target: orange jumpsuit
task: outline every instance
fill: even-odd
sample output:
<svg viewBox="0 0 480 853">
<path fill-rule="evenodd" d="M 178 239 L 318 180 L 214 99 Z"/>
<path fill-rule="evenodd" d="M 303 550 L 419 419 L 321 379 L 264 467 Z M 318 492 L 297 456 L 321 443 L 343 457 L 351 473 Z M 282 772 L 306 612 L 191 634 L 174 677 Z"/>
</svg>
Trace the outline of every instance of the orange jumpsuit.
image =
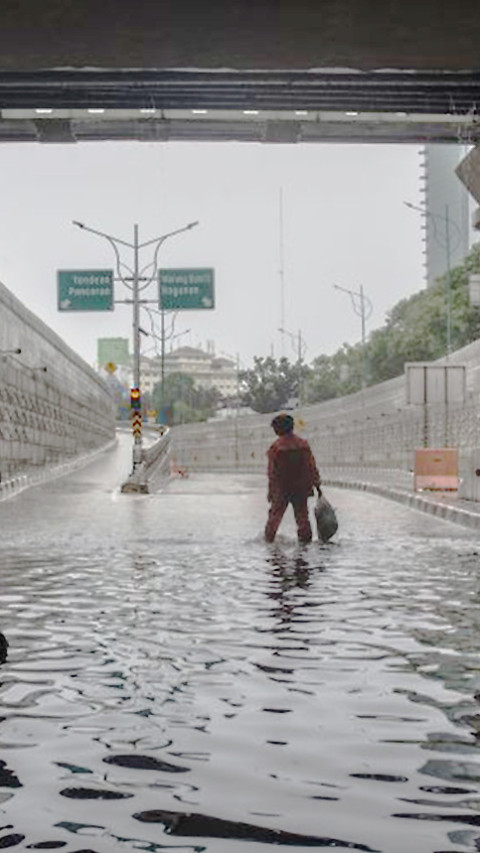
<svg viewBox="0 0 480 853">
<path fill-rule="evenodd" d="M 312 495 L 314 487 L 320 488 L 320 477 L 312 451 L 307 441 L 292 432 L 279 437 L 270 447 L 267 453 L 268 459 L 268 498 L 270 505 L 265 531 L 265 537 L 268 542 L 273 542 L 278 528 L 289 503 L 292 504 L 296 523 L 299 542 L 310 542 L 312 538 L 312 531 L 308 516 L 308 497 Z"/>
</svg>

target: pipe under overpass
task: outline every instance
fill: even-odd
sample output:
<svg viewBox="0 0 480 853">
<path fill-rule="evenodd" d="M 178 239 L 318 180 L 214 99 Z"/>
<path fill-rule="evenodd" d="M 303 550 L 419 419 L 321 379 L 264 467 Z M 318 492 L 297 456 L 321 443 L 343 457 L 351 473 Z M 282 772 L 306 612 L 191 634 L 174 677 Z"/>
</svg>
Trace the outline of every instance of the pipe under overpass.
<svg viewBox="0 0 480 853">
<path fill-rule="evenodd" d="M 230 139 L 262 142 L 457 141 L 476 143 L 479 131 L 480 81 L 478 54 L 480 23 L 477 0 L 425 0 L 417 4 L 388 0 L 275 0 L 164 0 L 160 4 L 145 0 L 108 0 L 104 2 L 55 0 L 40 5 L 34 0 L 4 0 L 0 13 L 0 141 L 72 142 L 85 140 L 134 139 L 149 141 Z"/>
</svg>

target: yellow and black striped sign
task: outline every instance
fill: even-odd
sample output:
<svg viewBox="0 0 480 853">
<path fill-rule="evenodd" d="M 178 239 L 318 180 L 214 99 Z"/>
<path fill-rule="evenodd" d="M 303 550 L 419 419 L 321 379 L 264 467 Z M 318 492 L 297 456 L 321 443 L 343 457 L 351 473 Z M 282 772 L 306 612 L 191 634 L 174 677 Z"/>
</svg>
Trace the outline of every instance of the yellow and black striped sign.
<svg viewBox="0 0 480 853">
<path fill-rule="evenodd" d="M 132 428 L 133 436 L 137 437 L 141 436 L 142 432 L 142 416 L 140 411 L 132 410 L 131 416 L 132 422 Z"/>
</svg>

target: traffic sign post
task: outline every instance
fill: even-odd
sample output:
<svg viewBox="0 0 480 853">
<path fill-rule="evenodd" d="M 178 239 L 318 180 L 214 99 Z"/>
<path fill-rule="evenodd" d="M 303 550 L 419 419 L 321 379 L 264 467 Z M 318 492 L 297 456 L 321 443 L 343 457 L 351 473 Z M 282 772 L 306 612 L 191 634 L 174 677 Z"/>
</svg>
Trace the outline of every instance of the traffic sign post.
<svg viewBox="0 0 480 853">
<path fill-rule="evenodd" d="M 214 291 L 214 270 L 210 268 L 183 268 L 179 269 L 159 269 L 159 306 L 162 311 L 175 310 L 206 310 L 215 308 Z"/>
<path fill-rule="evenodd" d="M 98 311 L 113 310 L 114 306 L 113 270 L 59 270 L 57 274 L 58 290 L 58 311 Z"/>
<path fill-rule="evenodd" d="M 167 239 L 185 232 L 198 225 L 197 221 L 148 241 L 139 243 L 138 224 L 134 224 L 134 239 L 132 243 L 89 227 L 79 221 L 74 221 L 75 225 L 88 232 L 107 239 L 113 248 L 116 256 L 118 279 L 132 291 L 132 298 L 124 301 L 133 304 L 133 399 L 131 398 L 131 409 L 134 438 L 132 475 L 143 459 L 141 426 L 140 395 L 140 302 L 147 302 L 152 300 L 140 300 L 140 293 L 154 281 L 158 270 L 157 257 L 160 247 Z M 109 270 L 60 270 L 58 274 L 58 309 L 64 311 L 112 310 L 114 301 L 113 296 L 113 272 Z M 173 271 L 185 273 L 195 273 L 194 280 L 189 279 L 186 285 L 182 283 L 182 288 L 188 287 L 188 293 L 183 290 L 181 295 L 189 298 L 182 308 L 213 308 L 213 270 L 199 270 Z M 139 261 L 140 249 L 155 246 L 153 262 L 140 270 Z M 133 250 L 133 268 L 121 262 L 119 246 Z M 177 286 L 169 283 L 167 287 L 172 287 L 174 293 L 166 294 L 174 300 L 178 297 Z M 164 334 L 163 323 L 164 305 L 161 311 L 162 317 L 162 353 L 164 349 Z M 122 268 L 126 268 L 131 275 L 128 279 L 122 273 Z M 154 268 L 149 276 L 142 275 L 150 267 Z M 138 408 L 135 398 L 138 392 Z"/>
<path fill-rule="evenodd" d="M 132 410 L 131 414 L 132 424 L 132 432 L 134 439 L 141 439 L 142 433 L 142 417 L 141 412 L 136 410 Z"/>
</svg>

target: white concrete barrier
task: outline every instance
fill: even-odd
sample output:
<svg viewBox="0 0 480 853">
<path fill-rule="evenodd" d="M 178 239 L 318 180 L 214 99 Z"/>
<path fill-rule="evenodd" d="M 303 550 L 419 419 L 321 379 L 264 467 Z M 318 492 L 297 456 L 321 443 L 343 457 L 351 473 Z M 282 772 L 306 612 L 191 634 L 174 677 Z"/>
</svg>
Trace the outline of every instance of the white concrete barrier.
<svg viewBox="0 0 480 853">
<path fill-rule="evenodd" d="M 90 366 L 75 353 L 50 329 L 21 303 L 0 283 L 0 494 L 9 490 L 1 489 L 2 483 L 24 473 L 30 479 L 38 472 L 101 448 L 114 439 L 115 423 L 115 404 L 106 385 Z"/>
<path fill-rule="evenodd" d="M 401 376 L 348 396 L 334 399 L 294 411 L 296 430 L 310 441 L 322 475 L 350 481 L 358 478 L 354 472 L 361 470 L 363 478 L 395 488 L 411 490 L 415 451 L 427 444 L 431 447 L 455 447 L 459 449 L 461 469 L 472 464 L 471 460 L 480 458 L 480 340 L 450 355 L 450 363 L 465 364 L 467 368 L 467 405 L 446 408 L 441 405 L 417 406 L 407 404 L 405 378 Z M 275 437 L 270 425 L 273 414 L 246 416 L 202 424 L 194 424 L 174 427 L 172 431 L 173 452 L 179 464 L 191 470 L 266 471 L 266 451 Z M 477 492 L 465 493 L 465 484 L 463 497 L 474 499 Z"/>
</svg>

